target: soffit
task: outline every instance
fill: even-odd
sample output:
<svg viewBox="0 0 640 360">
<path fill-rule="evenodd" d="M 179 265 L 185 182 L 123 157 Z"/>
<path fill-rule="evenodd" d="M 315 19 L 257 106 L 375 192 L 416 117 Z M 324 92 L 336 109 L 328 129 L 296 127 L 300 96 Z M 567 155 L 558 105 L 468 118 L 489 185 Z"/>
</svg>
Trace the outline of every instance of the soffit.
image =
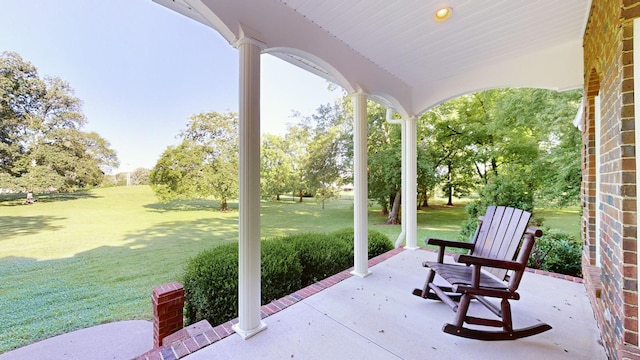
<svg viewBox="0 0 640 360">
<path fill-rule="evenodd" d="M 459 0 L 441 1 L 419 0 L 259 0 L 156 0 L 166 6 L 182 6 L 182 13 L 209 25 L 218 31 L 231 43 L 243 36 L 249 36 L 263 43 L 266 51 L 331 80 L 351 91 L 363 91 L 378 98 L 382 98 L 404 115 L 417 114 L 440 102 L 468 92 L 497 87 L 540 87 L 563 89 L 579 87 L 582 83 L 582 38 L 591 2 L 584 0 Z M 441 5 L 451 6 L 453 13 L 449 20 L 438 23 L 433 18 L 433 13 Z"/>
</svg>

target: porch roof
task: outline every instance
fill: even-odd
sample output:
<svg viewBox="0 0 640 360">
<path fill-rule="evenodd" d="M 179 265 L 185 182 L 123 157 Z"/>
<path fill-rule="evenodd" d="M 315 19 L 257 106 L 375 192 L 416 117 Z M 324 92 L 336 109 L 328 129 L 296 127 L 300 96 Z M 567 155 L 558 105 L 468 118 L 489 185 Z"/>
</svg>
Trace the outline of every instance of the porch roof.
<svg viewBox="0 0 640 360">
<path fill-rule="evenodd" d="M 269 53 L 336 83 L 350 92 L 363 91 L 370 98 L 396 110 L 404 117 L 419 114 L 439 103 L 463 94 L 484 89 L 502 87 L 538 87 L 562 90 L 581 86 L 583 81 L 582 37 L 588 17 L 591 0 L 545 0 L 533 2 L 526 0 L 492 0 L 482 1 L 460 0 L 346 1 L 338 0 L 153 0 L 217 30 L 231 45 L 245 36 L 263 43 L 263 53 Z M 435 22 L 434 12 L 442 6 L 449 6 L 453 13 L 447 21 Z"/>
</svg>

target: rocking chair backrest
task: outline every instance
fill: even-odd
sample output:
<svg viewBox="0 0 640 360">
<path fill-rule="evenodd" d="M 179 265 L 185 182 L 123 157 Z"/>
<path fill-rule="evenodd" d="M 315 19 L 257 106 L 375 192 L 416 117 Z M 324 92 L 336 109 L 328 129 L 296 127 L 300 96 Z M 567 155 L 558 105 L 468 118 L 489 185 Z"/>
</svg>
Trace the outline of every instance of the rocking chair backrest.
<svg viewBox="0 0 640 360">
<path fill-rule="evenodd" d="M 518 249 L 520 243 L 527 229 L 529 221 L 531 217 L 531 213 L 520 209 L 501 206 L 489 206 L 484 216 L 481 217 L 479 225 L 474 236 L 474 240 L 475 246 L 471 255 L 498 259 L 513 260 Z M 486 270 L 502 280 L 506 279 L 507 270 L 492 268 L 486 268 Z"/>
</svg>

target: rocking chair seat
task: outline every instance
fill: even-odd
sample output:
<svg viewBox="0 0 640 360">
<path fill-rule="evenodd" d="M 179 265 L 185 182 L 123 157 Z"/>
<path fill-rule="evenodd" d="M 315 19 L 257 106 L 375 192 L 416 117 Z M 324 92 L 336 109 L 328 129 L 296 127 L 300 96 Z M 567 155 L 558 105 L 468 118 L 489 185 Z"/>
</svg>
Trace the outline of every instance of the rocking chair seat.
<svg viewBox="0 0 640 360">
<path fill-rule="evenodd" d="M 457 285 L 468 286 L 472 286 L 472 280 L 473 268 L 469 266 L 457 264 L 443 264 L 435 262 L 425 262 L 427 266 L 433 270 L 450 284 L 455 287 Z M 480 281 L 479 286 L 480 288 L 500 290 L 507 290 L 507 285 L 503 282 L 498 280 L 490 274 L 486 272 L 480 272 Z"/>
</svg>

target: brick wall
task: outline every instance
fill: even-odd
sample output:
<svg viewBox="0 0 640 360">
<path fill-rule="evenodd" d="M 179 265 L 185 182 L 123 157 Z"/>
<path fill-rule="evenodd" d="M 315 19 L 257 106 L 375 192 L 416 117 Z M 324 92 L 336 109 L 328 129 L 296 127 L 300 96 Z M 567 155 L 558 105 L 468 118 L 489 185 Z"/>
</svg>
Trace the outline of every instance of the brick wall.
<svg viewBox="0 0 640 360">
<path fill-rule="evenodd" d="M 608 356 L 613 359 L 640 359 L 640 351 L 638 347 L 638 316 L 636 212 L 634 88 L 633 69 L 633 18 L 640 16 L 640 1 L 618 0 L 594 0 L 584 38 L 585 74 L 585 93 L 587 97 L 583 122 L 583 149 L 582 158 L 583 178 L 582 195 L 583 213 L 582 228 L 584 245 L 583 260 L 584 273 L 600 274 L 602 290 L 600 298 L 596 294 L 597 280 L 586 278 L 586 284 L 602 334 Z M 599 93 L 601 101 L 601 112 L 600 165 L 596 170 L 595 157 L 595 127 L 594 97 Z M 600 194 L 601 206 L 596 209 L 595 171 L 601 174 Z M 600 269 L 594 270 L 596 251 L 596 241 L 600 242 Z M 601 217 L 601 230 L 596 234 L 595 216 Z"/>
</svg>

